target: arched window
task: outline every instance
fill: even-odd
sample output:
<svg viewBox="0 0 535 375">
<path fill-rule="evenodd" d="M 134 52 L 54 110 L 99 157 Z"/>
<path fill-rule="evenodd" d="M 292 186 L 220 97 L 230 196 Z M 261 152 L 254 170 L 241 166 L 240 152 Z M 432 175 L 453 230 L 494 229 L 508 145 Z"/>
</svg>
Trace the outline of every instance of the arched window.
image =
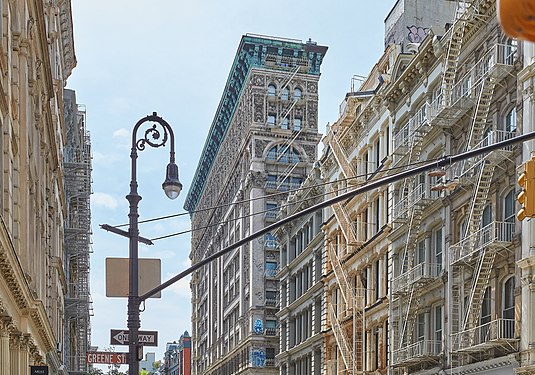
<svg viewBox="0 0 535 375">
<path fill-rule="evenodd" d="M 492 207 L 491 205 L 487 205 L 484 209 L 482 214 L 481 223 L 481 227 L 484 228 L 492 222 Z"/>
<path fill-rule="evenodd" d="M 502 319 L 515 319 L 515 302 L 514 298 L 515 278 L 514 276 L 508 278 L 505 282 L 503 286 L 503 304 Z"/>
<path fill-rule="evenodd" d="M 459 225 L 459 240 L 463 240 L 467 236 L 468 222 L 468 218 L 466 215 L 461 221 Z"/>
<path fill-rule="evenodd" d="M 505 196 L 504 201 L 504 206 L 503 213 L 504 221 L 510 223 L 514 223 L 515 213 L 515 197 L 514 190 L 512 190 Z"/>
<path fill-rule="evenodd" d="M 269 84 L 271 85 L 268 85 L 268 96 L 273 96 L 273 98 L 276 94 L 276 88 L 273 84 Z"/>
<path fill-rule="evenodd" d="M 490 327 L 491 317 L 491 304 L 490 287 L 487 287 L 485 291 L 481 307 L 480 326 L 481 326 L 480 331 L 480 339 L 482 343 L 487 342 L 489 338 Z"/>
<path fill-rule="evenodd" d="M 302 90 L 299 88 L 295 88 L 293 94 L 294 99 L 296 100 L 300 100 L 302 97 Z"/>
<path fill-rule="evenodd" d="M 484 209 L 482 214 L 481 221 L 481 238 L 483 242 L 483 244 L 487 244 L 491 239 L 493 235 L 491 226 L 492 220 L 492 207 L 491 205 L 487 205 Z"/>
<path fill-rule="evenodd" d="M 283 163 L 290 163 L 292 164 L 300 162 L 299 151 L 293 147 L 286 145 L 276 145 L 271 148 L 268 152 L 267 157 L 268 160 L 272 160 L 277 161 Z"/>
<path fill-rule="evenodd" d="M 504 130 L 508 132 L 515 132 L 516 130 L 516 120 L 517 122 L 516 113 L 516 107 L 513 107 L 506 115 L 504 121 Z"/>
</svg>

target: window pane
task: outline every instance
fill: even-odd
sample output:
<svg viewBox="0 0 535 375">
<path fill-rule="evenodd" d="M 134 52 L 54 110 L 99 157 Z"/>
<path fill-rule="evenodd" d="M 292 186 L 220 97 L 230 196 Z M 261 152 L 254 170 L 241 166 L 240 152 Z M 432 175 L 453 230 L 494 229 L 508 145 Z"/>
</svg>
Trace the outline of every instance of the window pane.
<svg viewBox="0 0 535 375">
<path fill-rule="evenodd" d="M 301 118 L 295 118 L 293 122 L 294 130 L 297 131 L 301 130 Z"/>
</svg>

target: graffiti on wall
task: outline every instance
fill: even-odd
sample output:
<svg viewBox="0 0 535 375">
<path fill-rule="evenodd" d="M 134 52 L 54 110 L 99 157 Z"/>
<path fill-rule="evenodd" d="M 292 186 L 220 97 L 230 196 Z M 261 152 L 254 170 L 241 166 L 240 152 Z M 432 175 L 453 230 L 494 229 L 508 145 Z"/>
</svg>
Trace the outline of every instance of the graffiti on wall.
<svg viewBox="0 0 535 375">
<path fill-rule="evenodd" d="M 264 350 L 262 349 L 252 349 L 250 352 L 250 363 L 252 367 L 265 367 L 266 355 Z"/>
<path fill-rule="evenodd" d="M 407 37 L 410 43 L 421 43 L 426 36 L 429 32 L 429 28 L 425 28 L 413 25 L 414 26 L 407 26 L 408 30 L 409 30 L 408 33 Z"/>
</svg>

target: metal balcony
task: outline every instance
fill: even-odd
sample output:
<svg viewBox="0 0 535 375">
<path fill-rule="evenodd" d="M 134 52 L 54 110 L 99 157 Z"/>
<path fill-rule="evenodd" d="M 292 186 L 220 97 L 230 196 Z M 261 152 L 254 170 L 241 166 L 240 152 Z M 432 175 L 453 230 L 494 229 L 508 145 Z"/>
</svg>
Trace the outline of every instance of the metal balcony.
<svg viewBox="0 0 535 375">
<path fill-rule="evenodd" d="M 392 362 L 393 366 L 407 366 L 424 361 L 437 360 L 441 354 L 442 350 L 442 344 L 440 341 L 430 340 L 421 340 L 402 348 L 393 351 L 392 356 Z"/>
<path fill-rule="evenodd" d="M 413 190 L 408 193 L 408 195 L 394 205 L 393 210 L 392 216 L 394 221 L 404 221 L 410 219 L 410 210 L 416 205 L 424 205 L 430 202 L 431 196 L 428 185 L 424 183 L 419 183 Z"/>
<path fill-rule="evenodd" d="M 452 341 L 454 350 L 462 352 L 476 352 L 485 351 L 495 347 L 499 347 L 510 348 L 512 352 L 516 349 L 514 344 L 519 340 L 515 336 L 515 327 L 516 321 L 513 319 L 497 319 L 481 325 L 455 334 Z"/>
<path fill-rule="evenodd" d="M 514 235 L 515 223 L 494 221 L 476 232 L 466 237 L 450 247 L 450 263 L 453 265 L 462 262 L 470 262 L 478 258 L 471 256 L 480 250 L 485 247 L 492 249 L 504 248 L 510 245 Z"/>
<path fill-rule="evenodd" d="M 433 263 L 424 262 L 417 264 L 417 265 L 406 272 L 393 279 L 392 284 L 392 294 L 410 293 L 411 286 L 416 283 L 423 284 L 434 280 L 440 276 L 442 269 L 442 265 Z"/>
<path fill-rule="evenodd" d="M 407 153 L 409 150 L 414 139 L 414 132 L 424 132 L 429 124 L 428 122 L 427 115 L 428 105 L 423 105 L 416 112 L 407 122 L 396 134 L 393 139 L 393 147 L 394 153 Z"/>
</svg>

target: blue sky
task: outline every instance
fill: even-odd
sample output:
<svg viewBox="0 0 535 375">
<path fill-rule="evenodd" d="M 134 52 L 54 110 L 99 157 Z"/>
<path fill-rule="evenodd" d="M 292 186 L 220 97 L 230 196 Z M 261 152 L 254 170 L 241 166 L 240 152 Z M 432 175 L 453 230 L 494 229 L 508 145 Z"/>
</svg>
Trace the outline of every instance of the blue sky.
<svg viewBox="0 0 535 375">
<path fill-rule="evenodd" d="M 94 311 L 92 322 L 92 343 L 102 348 L 110 348 L 110 329 L 126 329 L 126 299 L 105 297 L 105 257 L 128 257 L 128 239 L 100 230 L 99 224 L 119 225 L 127 222 L 128 206 L 125 196 L 129 192 L 130 172 L 130 143 L 132 126 L 141 118 L 155 111 L 173 126 L 176 140 L 176 157 L 184 190 L 177 200 L 169 201 L 161 189 L 170 148 L 148 149 L 139 154 L 138 163 L 139 193 L 143 198 L 140 204 L 140 220 L 183 212 L 183 204 L 241 37 L 244 33 L 251 33 L 315 41 L 329 48 L 323 63 L 320 84 L 319 124 L 321 133 L 325 132 L 325 123 L 336 121 L 340 103 L 350 89 L 352 75 L 366 75 L 381 55 L 383 48 L 384 20 L 396 0 L 379 0 L 374 2 L 333 0 L 329 2 L 316 0 L 249 2 L 234 0 L 217 1 L 213 0 L 184 1 L 168 0 L 143 1 L 139 0 L 88 1 L 74 0 L 72 4 L 77 65 L 66 87 L 76 90 L 78 103 L 86 105 L 88 129 L 91 133 L 93 152 L 93 190 L 92 201 L 93 253 L 91 259 L 91 289 Z M 186 329 L 191 333 L 189 280 L 184 280 L 163 291 L 162 298 L 149 300 L 141 317 L 141 330 L 158 330 L 160 347 L 146 347 L 145 352 L 156 352 L 156 359 L 162 358 L 166 342 L 177 340 Z M 189 266 L 190 235 L 182 235 L 155 242 L 154 246 L 140 245 L 140 257 L 162 259 L 162 280 L 169 279 Z M 140 225 L 141 236 L 153 238 L 190 229 L 189 215 Z M 120 346 L 115 351 L 128 351 L 128 347 Z"/>
</svg>

